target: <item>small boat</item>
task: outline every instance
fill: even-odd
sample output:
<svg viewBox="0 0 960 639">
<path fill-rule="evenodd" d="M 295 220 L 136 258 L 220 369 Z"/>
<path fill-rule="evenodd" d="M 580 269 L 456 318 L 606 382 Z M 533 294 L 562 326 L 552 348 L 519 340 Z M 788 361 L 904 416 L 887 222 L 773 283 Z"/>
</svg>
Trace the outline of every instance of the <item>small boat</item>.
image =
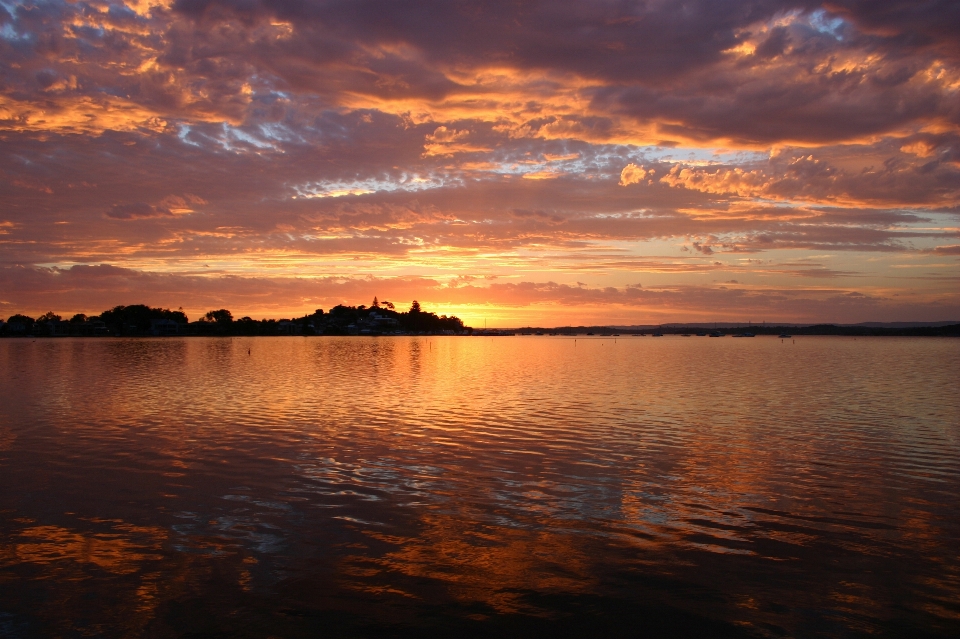
<svg viewBox="0 0 960 639">
<path fill-rule="evenodd" d="M 663 333 L 659 331 L 652 333 L 652 336 L 655 337 L 662 337 L 663 335 Z"/>
<path fill-rule="evenodd" d="M 755 334 L 747 332 L 743 332 L 745 333 L 738 333 L 733 335 L 733 337 L 738 338 L 751 337 L 755 337 Z"/>
<path fill-rule="evenodd" d="M 682 337 L 691 337 L 691 334 L 681 334 Z"/>
<path fill-rule="evenodd" d="M 709 337 L 721 337 L 726 336 L 722 333 L 718 331 L 714 331 L 709 334 Z"/>
<path fill-rule="evenodd" d="M 705 332 L 699 332 L 695 334 L 699 337 L 705 336 L 708 334 Z"/>
<path fill-rule="evenodd" d="M 785 333 L 781 333 L 779 336 L 779 338 L 783 339 L 792 337 L 793 336 Z"/>
</svg>

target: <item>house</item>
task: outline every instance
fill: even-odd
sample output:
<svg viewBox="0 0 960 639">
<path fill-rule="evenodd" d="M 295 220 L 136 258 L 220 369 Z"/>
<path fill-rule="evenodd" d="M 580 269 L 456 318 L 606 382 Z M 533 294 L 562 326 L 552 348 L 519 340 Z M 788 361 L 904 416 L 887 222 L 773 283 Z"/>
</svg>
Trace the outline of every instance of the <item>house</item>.
<svg viewBox="0 0 960 639">
<path fill-rule="evenodd" d="M 299 323 L 288 320 L 281 320 L 277 325 L 278 334 L 291 335 L 298 335 L 303 333 L 303 326 Z"/>
<path fill-rule="evenodd" d="M 49 336 L 70 336 L 70 325 L 68 322 L 56 321 L 49 321 L 44 323 Z"/>
<path fill-rule="evenodd" d="M 399 327 L 399 323 L 397 319 L 374 312 L 371 312 L 367 318 L 367 322 L 370 322 L 374 327 L 382 329 L 396 328 Z"/>
<path fill-rule="evenodd" d="M 17 322 L 10 322 L 6 324 L 6 330 L 7 334 L 12 335 L 25 335 L 27 331 L 27 325 L 23 323 Z"/>
<path fill-rule="evenodd" d="M 378 335 L 397 332 L 399 328 L 399 323 L 397 319 L 374 312 L 372 312 L 365 318 L 358 319 L 357 333 L 363 335 Z"/>
<path fill-rule="evenodd" d="M 82 323 L 72 324 L 72 328 L 73 334 L 80 336 L 100 336 L 107 335 L 108 331 L 105 323 L 101 320 L 87 320 Z"/>
<path fill-rule="evenodd" d="M 167 319 L 150 319 L 150 335 L 157 336 L 168 336 L 180 334 L 180 324 L 173 320 Z"/>
</svg>

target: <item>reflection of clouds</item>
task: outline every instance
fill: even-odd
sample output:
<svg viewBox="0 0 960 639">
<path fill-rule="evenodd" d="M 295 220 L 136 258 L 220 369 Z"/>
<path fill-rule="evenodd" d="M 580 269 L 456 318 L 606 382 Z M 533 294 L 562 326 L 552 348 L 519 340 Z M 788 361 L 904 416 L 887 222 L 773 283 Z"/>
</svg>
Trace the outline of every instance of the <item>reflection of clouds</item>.
<svg viewBox="0 0 960 639">
<path fill-rule="evenodd" d="M 117 634 L 137 636 L 168 624 L 168 607 L 193 596 L 209 578 L 211 552 L 197 554 L 196 549 L 170 546 L 177 536 L 176 532 L 157 526 L 139 526 L 116 519 L 79 519 L 74 527 L 51 525 L 28 525 L 16 531 L 6 528 L 0 546 L 0 567 L 21 576 L 22 591 L 5 591 L 5 607 L 21 615 L 37 612 L 37 600 L 44 602 L 39 614 L 35 614 L 30 627 L 54 634 L 102 633 L 106 627 Z M 219 587 L 225 591 L 251 591 L 253 578 L 250 568 L 258 561 L 250 556 L 218 566 Z M 230 548 L 232 560 L 236 557 L 235 549 Z"/>
<path fill-rule="evenodd" d="M 0 451 L 5 451 L 10 449 L 16 441 L 17 436 L 10 427 L 0 426 Z"/>
<path fill-rule="evenodd" d="M 186 571 L 163 571 L 161 567 L 168 556 L 164 549 L 170 534 L 165 528 L 154 526 L 139 526 L 116 519 L 86 519 L 77 522 L 74 528 L 54 525 L 32 525 L 26 520 L 21 521 L 25 526 L 17 531 L 7 529 L 0 545 L 0 567 L 23 574 L 24 567 L 31 567 L 32 580 L 23 581 L 26 593 L 35 592 L 32 588 L 38 583 L 47 586 L 43 596 L 47 606 L 44 622 L 46 629 L 74 632 L 87 627 L 87 620 L 103 603 L 96 598 L 79 598 L 75 596 L 78 583 L 90 583 L 97 579 L 125 586 L 112 588 L 107 599 L 114 618 L 109 621 L 116 628 L 139 633 L 154 619 L 159 605 L 181 593 Z M 65 593 L 53 585 L 70 585 L 70 591 Z M 13 605 L 20 597 L 12 595 L 6 605 Z"/>
<path fill-rule="evenodd" d="M 110 532 L 94 533 L 87 535 L 57 526 L 37 526 L 26 528 L 18 534 L 21 541 L 14 544 L 9 554 L 11 561 L 26 562 L 44 565 L 49 565 L 68 560 L 82 564 L 89 563 L 109 572 L 120 574 L 126 574 L 139 571 L 143 562 L 160 559 L 161 555 L 157 554 L 168 534 L 164 529 L 153 527 L 140 527 L 116 521 L 111 527 Z"/>
<path fill-rule="evenodd" d="M 592 562 L 574 535 L 544 530 L 528 530 L 498 527 L 472 520 L 467 511 L 448 515 L 433 512 L 419 519 L 418 536 L 409 538 L 398 538 L 367 530 L 366 536 L 400 547 L 377 558 L 354 555 L 343 558 L 344 571 L 347 575 L 372 577 L 384 571 L 409 577 L 431 579 L 443 583 L 449 595 L 463 602 L 480 602 L 500 613 L 535 612 L 522 598 L 531 591 L 548 594 L 589 592 L 599 578 L 591 572 Z M 375 583 L 354 582 L 350 586 L 363 590 L 381 588 Z"/>
<path fill-rule="evenodd" d="M 116 511 L 122 520 L 5 519 L 0 557 L 3 570 L 35 570 L 44 578 L 32 583 L 68 598 L 78 578 L 111 591 L 109 616 L 129 615 L 131 629 L 178 616 L 198 592 L 225 599 L 249 595 L 272 611 L 277 590 L 326 607 L 329 597 L 393 596 L 403 610 L 451 600 L 468 612 L 541 615 L 548 596 L 622 597 L 635 575 L 669 578 L 683 593 L 665 587 L 663 599 L 688 598 L 687 584 L 716 594 L 721 617 L 791 626 L 790 614 L 770 609 L 769 603 L 789 600 L 796 609 L 854 611 L 871 622 L 885 618 L 889 597 L 906 597 L 927 615 L 950 620 L 950 599 L 957 590 L 949 502 L 958 466 L 953 429 L 955 352 L 939 341 L 806 338 L 789 345 L 768 337 L 753 340 L 661 339 L 446 338 L 425 336 L 393 339 L 2 340 L 0 347 L 39 373 L 1 391 L 23 395 L 14 424 L 46 422 L 60 446 L 50 448 L 51 435 L 25 426 L 3 464 L 20 486 L 37 477 L 32 454 L 54 463 L 67 480 L 42 489 L 76 510 Z M 895 585 L 866 576 L 865 567 L 893 566 L 907 577 Z M 73 620 L 76 599 L 53 608 L 57 619 Z M 15 505 L 27 516 L 44 499 Z M 894 375 L 885 364 L 892 355 L 900 363 Z M 96 394 L 89 393 L 89 379 L 103 380 Z"/>
</svg>

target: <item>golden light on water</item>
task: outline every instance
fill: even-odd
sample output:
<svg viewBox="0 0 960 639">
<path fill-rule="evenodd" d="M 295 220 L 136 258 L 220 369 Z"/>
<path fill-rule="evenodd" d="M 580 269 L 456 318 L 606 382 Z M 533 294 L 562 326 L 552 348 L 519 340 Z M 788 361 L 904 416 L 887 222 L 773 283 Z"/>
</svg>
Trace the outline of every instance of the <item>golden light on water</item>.
<svg viewBox="0 0 960 639">
<path fill-rule="evenodd" d="M 891 624 L 888 597 L 901 599 L 898 622 L 931 629 L 953 622 L 953 552 L 950 481 L 958 464 L 952 445 L 958 344 L 945 339 L 823 337 L 732 339 L 700 337 L 405 336 L 386 338 L 329 337 L 0 340 L 0 369 L 17 382 L 0 387 L 0 445 L 5 486 L 0 492 L 0 590 L 6 609 L 53 634 L 77 629 L 142 634 L 181 627 L 306 632 L 317 617 L 334 616 L 344 631 L 442 623 L 457 628 L 557 629 L 556 624 L 725 624 L 752 629 L 776 625 L 792 632 L 808 623 L 794 614 L 798 608 L 843 628 L 882 630 Z M 897 583 L 876 575 L 897 566 Z"/>
</svg>

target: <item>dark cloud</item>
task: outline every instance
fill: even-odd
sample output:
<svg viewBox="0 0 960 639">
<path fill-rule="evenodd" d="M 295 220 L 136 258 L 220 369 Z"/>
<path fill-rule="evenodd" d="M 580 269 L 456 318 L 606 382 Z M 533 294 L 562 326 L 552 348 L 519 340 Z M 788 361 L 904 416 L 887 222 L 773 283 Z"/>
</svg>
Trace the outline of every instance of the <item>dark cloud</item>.
<svg viewBox="0 0 960 639">
<path fill-rule="evenodd" d="M 250 26 L 280 19 L 296 26 L 289 42 L 273 52 L 300 72 L 314 67 L 318 84 L 331 64 L 349 60 L 368 69 L 369 81 L 361 74 L 351 81 L 353 89 L 382 97 L 405 95 L 440 99 L 464 91 L 466 87 L 443 77 L 447 70 L 503 66 L 543 73 L 575 74 L 599 84 L 593 90 L 593 108 L 644 120 L 665 120 L 664 133 L 703 139 L 728 138 L 761 142 L 782 140 L 837 141 L 886 132 L 932 118 L 945 117 L 956 121 L 958 109 L 942 82 L 921 78 L 919 73 L 948 54 L 956 60 L 955 30 L 942 20 L 958 12 L 950 3 L 894 3 L 878 11 L 874 3 L 847 3 L 718 1 L 671 3 L 489 2 L 481 6 L 444 1 L 390 2 L 254 2 L 246 0 L 179 0 L 174 9 L 194 19 L 203 34 L 234 19 Z M 573 119 L 579 127 L 612 129 L 611 118 Z M 306 89 L 306 75 L 295 79 L 277 66 L 271 71 Z M 317 51 L 313 42 L 344 43 L 334 51 Z M 747 44 L 749 56 L 729 53 Z"/>
<path fill-rule="evenodd" d="M 853 22 L 863 31 L 880 38 L 894 46 L 909 50 L 931 48 L 944 55 L 960 56 L 960 6 L 951 0 L 926 0 L 919 2 L 908 0 L 894 0 L 878 3 L 867 0 L 832 0 L 824 5 L 834 14 Z"/>
</svg>

